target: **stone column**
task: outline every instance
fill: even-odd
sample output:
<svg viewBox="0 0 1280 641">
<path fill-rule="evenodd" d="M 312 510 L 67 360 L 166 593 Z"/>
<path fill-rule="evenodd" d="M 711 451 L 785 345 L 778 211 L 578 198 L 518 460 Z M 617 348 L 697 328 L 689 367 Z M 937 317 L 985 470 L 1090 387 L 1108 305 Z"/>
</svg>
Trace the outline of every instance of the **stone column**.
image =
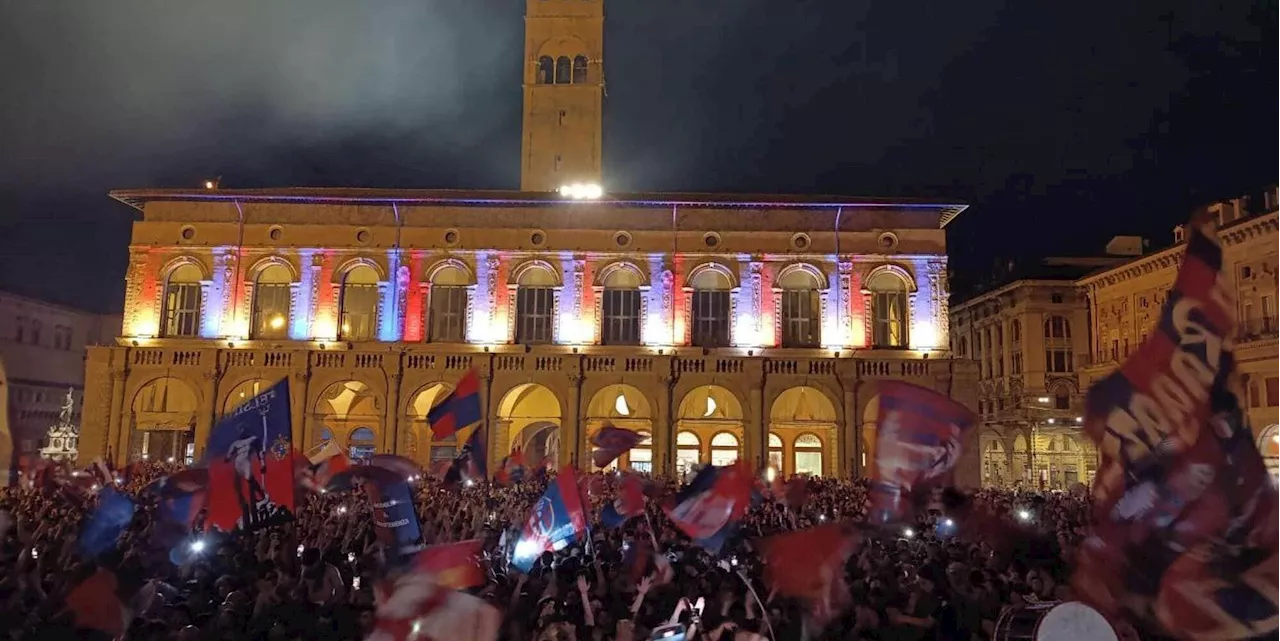
<svg viewBox="0 0 1280 641">
<path fill-rule="evenodd" d="M 381 451 L 393 454 L 399 453 L 397 449 L 400 442 L 400 418 L 402 414 L 399 410 L 401 373 L 399 360 L 403 354 L 397 354 L 397 361 L 394 366 L 396 369 L 387 375 L 388 386 L 387 391 L 383 434 L 381 436 Z"/>
<path fill-rule="evenodd" d="M 580 394 L 583 377 L 578 367 L 578 363 L 574 362 L 568 375 L 568 391 L 566 401 L 566 411 L 560 427 L 560 454 L 561 464 L 572 463 L 580 469 L 586 469 L 589 465 L 583 454 L 585 450 L 585 436 L 580 424 Z"/>
<path fill-rule="evenodd" d="M 294 370 L 289 375 L 289 380 L 291 399 L 291 436 L 293 440 L 294 448 L 304 453 L 310 449 L 311 443 L 306 432 L 308 413 L 309 383 L 310 375 L 306 365 L 306 359 L 299 359 L 304 362 L 300 366 L 295 363 Z"/>
<path fill-rule="evenodd" d="M 201 399 L 200 406 L 196 414 L 196 421 L 194 427 L 195 459 L 199 460 L 204 452 L 217 410 L 217 401 L 218 383 L 222 373 L 216 369 L 211 371 L 202 372 L 200 385 Z"/>
<path fill-rule="evenodd" d="M 652 466 L 654 475 L 670 473 L 674 455 L 674 426 L 671 419 L 673 386 L 676 380 L 672 368 L 672 358 L 667 355 L 654 358 L 654 370 L 657 374 L 658 387 L 655 391 L 655 400 L 652 424 L 653 430 L 652 445 L 653 459 Z"/>
<path fill-rule="evenodd" d="M 111 396 L 108 429 L 108 435 L 105 441 L 108 448 L 113 450 L 112 454 L 117 465 L 121 466 L 126 462 L 128 454 L 128 423 L 123 420 L 126 413 L 132 413 L 127 409 L 125 396 L 128 371 L 123 368 L 113 369 L 110 373 Z M 129 354 L 125 350 L 124 355 Z"/>
<path fill-rule="evenodd" d="M 856 396 L 855 387 L 857 383 L 846 385 L 843 394 L 843 401 L 844 423 L 840 428 L 841 433 L 838 441 L 840 445 L 838 456 L 841 462 L 845 465 L 850 478 L 859 478 L 862 473 L 860 458 L 862 448 L 861 443 L 861 432 L 859 428 L 860 418 L 857 414 Z"/>
</svg>

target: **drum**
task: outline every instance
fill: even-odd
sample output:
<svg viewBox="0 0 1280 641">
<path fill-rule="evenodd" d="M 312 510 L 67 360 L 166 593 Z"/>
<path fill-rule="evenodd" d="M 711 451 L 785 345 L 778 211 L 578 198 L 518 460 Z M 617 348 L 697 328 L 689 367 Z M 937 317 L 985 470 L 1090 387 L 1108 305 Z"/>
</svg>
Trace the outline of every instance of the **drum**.
<svg viewBox="0 0 1280 641">
<path fill-rule="evenodd" d="M 1019 609 L 1007 609 L 1001 615 L 995 626 L 993 641 L 1118 641 L 1117 635 L 1108 621 L 1096 610 L 1080 602 L 1051 602 L 1032 605 Z"/>
</svg>

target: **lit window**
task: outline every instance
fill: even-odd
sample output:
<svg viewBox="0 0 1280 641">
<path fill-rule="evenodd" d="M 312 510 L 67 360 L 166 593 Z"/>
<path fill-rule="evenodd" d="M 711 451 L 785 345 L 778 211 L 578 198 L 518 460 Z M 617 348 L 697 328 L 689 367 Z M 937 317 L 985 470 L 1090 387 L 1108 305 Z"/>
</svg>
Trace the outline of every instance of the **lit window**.
<svg viewBox="0 0 1280 641">
<path fill-rule="evenodd" d="M 692 291 L 692 324 L 691 341 L 694 346 L 705 347 L 720 347 L 729 345 L 731 298 L 731 282 L 726 274 L 714 268 L 705 268 L 696 272 L 691 281 Z"/>
<path fill-rule="evenodd" d="M 516 300 L 516 342 L 523 344 L 546 343 L 553 341 L 553 325 L 555 306 L 555 289 L 559 284 L 554 274 L 547 268 L 540 266 L 534 266 L 523 271 L 519 276 Z"/>
<path fill-rule="evenodd" d="M 466 314 L 468 303 L 470 284 L 467 275 L 458 267 L 448 266 L 437 271 L 432 278 L 430 294 L 430 318 L 428 340 L 435 342 L 461 342 L 465 340 L 466 326 Z"/>
<path fill-rule="evenodd" d="M 184 263 L 171 271 L 166 280 L 162 314 L 162 335 L 166 337 L 194 337 L 199 334 L 201 299 L 201 288 L 202 272 L 196 265 Z"/>
<path fill-rule="evenodd" d="M 272 340 L 287 338 L 290 311 L 292 275 L 286 267 L 278 264 L 271 264 L 261 271 L 256 280 L 253 292 L 252 323 L 252 338 Z"/>
<path fill-rule="evenodd" d="M 821 324 L 819 319 L 820 309 L 819 291 L 822 283 L 810 272 L 802 269 L 792 269 L 777 280 L 777 286 L 781 289 L 782 325 L 782 347 L 819 347 Z"/>
<path fill-rule="evenodd" d="M 611 270 L 603 279 L 601 332 L 602 343 L 606 345 L 636 345 L 640 343 L 641 279 L 639 274 L 627 267 L 618 267 Z"/>
<path fill-rule="evenodd" d="M 341 318 L 339 333 L 341 340 L 352 341 L 370 341 L 375 337 L 379 297 L 378 288 L 378 274 L 368 265 L 358 265 L 350 270 L 344 275 L 340 300 Z"/>
<path fill-rule="evenodd" d="M 871 292 L 871 298 L 873 321 L 873 347 L 906 347 L 908 343 L 907 329 L 908 325 L 908 283 L 899 275 L 891 271 L 883 270 L 869 278 L 865 287 Z"/>
</svg>

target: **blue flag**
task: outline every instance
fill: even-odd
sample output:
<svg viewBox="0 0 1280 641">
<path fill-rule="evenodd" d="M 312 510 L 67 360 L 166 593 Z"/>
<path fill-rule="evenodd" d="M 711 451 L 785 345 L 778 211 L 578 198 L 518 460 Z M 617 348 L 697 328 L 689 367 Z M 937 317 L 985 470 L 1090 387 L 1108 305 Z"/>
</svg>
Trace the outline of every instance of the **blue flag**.
<svg viewBox="0 0 1280 641">
<path fill-rule="evenodd" d="M 376 536 L 390 550 L 394 550 L 399 561 L 407 558 L 422 548 L 420 524 L 414 506 L 412 492 L 406 477 L 388 469 L 368 465 L 362 475 L 365 479 L 364 488 L 370 499 L 374 512 L 373 516 Z"/>
<path fill-rule="evenodd" d="M 573 468 L 567 465 L 548 486 L 543 495 L 532 508 L 530 516 L 514 548 L 511 564 L 523 572 L 528 572 L 543 552 L 561 549 L 587 532 L 586 518 Z"/>
<path fill-rule="evenodd" d="M 703 468 L 691 482 L 678 493 L 673 502 L 666 510 L 669 518 L 697 544 L 713 553 L 718 553 L 726 541 L 736 532 L 738 522 L 756 498 L 752 488 L 751 476 L 742 463 L 723 467 L 710 466 Z"/>
<path fill-rule="evenodd" d="M 87 559 L 93 559 L 114 547 L 118 538 L 132 521 L 136 506 L 128 496 L 109 488 L 103 488 L 99 495 L 99 504 L 88 520 L 78 540 L 78 550 Z"/>
</svg>

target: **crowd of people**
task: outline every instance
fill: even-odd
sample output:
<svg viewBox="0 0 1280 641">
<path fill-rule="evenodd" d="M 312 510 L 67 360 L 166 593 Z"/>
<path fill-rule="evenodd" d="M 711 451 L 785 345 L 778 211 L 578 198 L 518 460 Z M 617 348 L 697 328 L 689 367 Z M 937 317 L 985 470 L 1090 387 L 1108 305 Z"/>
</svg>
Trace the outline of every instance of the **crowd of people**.
<svg viewBox="0 0 1280 641">
<path fill-rule="evenodd" d="M 1071 598 L 1068 580 L 1073 549 L 1085 534 L 1088 498 L 1070 493 L 1025 493 L 987 489 L 965 497 L 953 492 L 909 522 L 886 530 L 863 528 L 845 566 L 846 592 L 826 618 L 815 617 L 812 606 L 773 592 L 765 577 L 758 541 L 773 534 L 833 522 L 857 527 L 864 518 L 867 488 L 863 481 L 804 479 L 803 501 L 765 492 L 718 555 L 698 547 L 665 517 L 659 497 L 648 500 L 645 514 L 612 529 L 599 524 L 598 515 L 617 490 L 616 475 L 605 473 L 589 484 L 590 536 L 540 559 L 527 574 L 509 567 L 509 550 L 546 483 L 531 481 L 503 486 L 484 482 L 448 488 L 426 475 L 415 482 L 416 503 L 425 543 L 483 539 L 486 582 L 471 590 L 505 613 L 500 639 L 550 641 L 641 640 L 673 618 L 698 617 L 696 639 L 844 639 L 859 640 L 992 639 L 1003 610 Z M 0 629 L 11 639 L 96 638 L 80 629 L 66 606 L 67 592 L 101 565 L 112 567 L 130 614 L 125 639 L 236 640 L 363 639 L 375 626 L 375 589 L 386 557 L 376 541 L 369 499 L 355 492 L 309 494 L 290 523 L 233 535 L 213 535 L 197 531 L 170 532 L 155 516 L 156 504 L 144 498 L 115 550 L 93 561 L 77 554 L 76 539 L 94 497 L 18 487 L 0 493 L 0 518 L 11 515 L 0 527 L 0 612 Z M 136 495 L 148 482 L 173 471 L 162 463 L 135 470 L 124 490 Z M 992 516 L 1008 529 L 1002 535 L 970 528 L 964 515 L 977 512 Z M 651 479 L 657 497 L 677 490 L 675 480 Z"/>
</svg>

